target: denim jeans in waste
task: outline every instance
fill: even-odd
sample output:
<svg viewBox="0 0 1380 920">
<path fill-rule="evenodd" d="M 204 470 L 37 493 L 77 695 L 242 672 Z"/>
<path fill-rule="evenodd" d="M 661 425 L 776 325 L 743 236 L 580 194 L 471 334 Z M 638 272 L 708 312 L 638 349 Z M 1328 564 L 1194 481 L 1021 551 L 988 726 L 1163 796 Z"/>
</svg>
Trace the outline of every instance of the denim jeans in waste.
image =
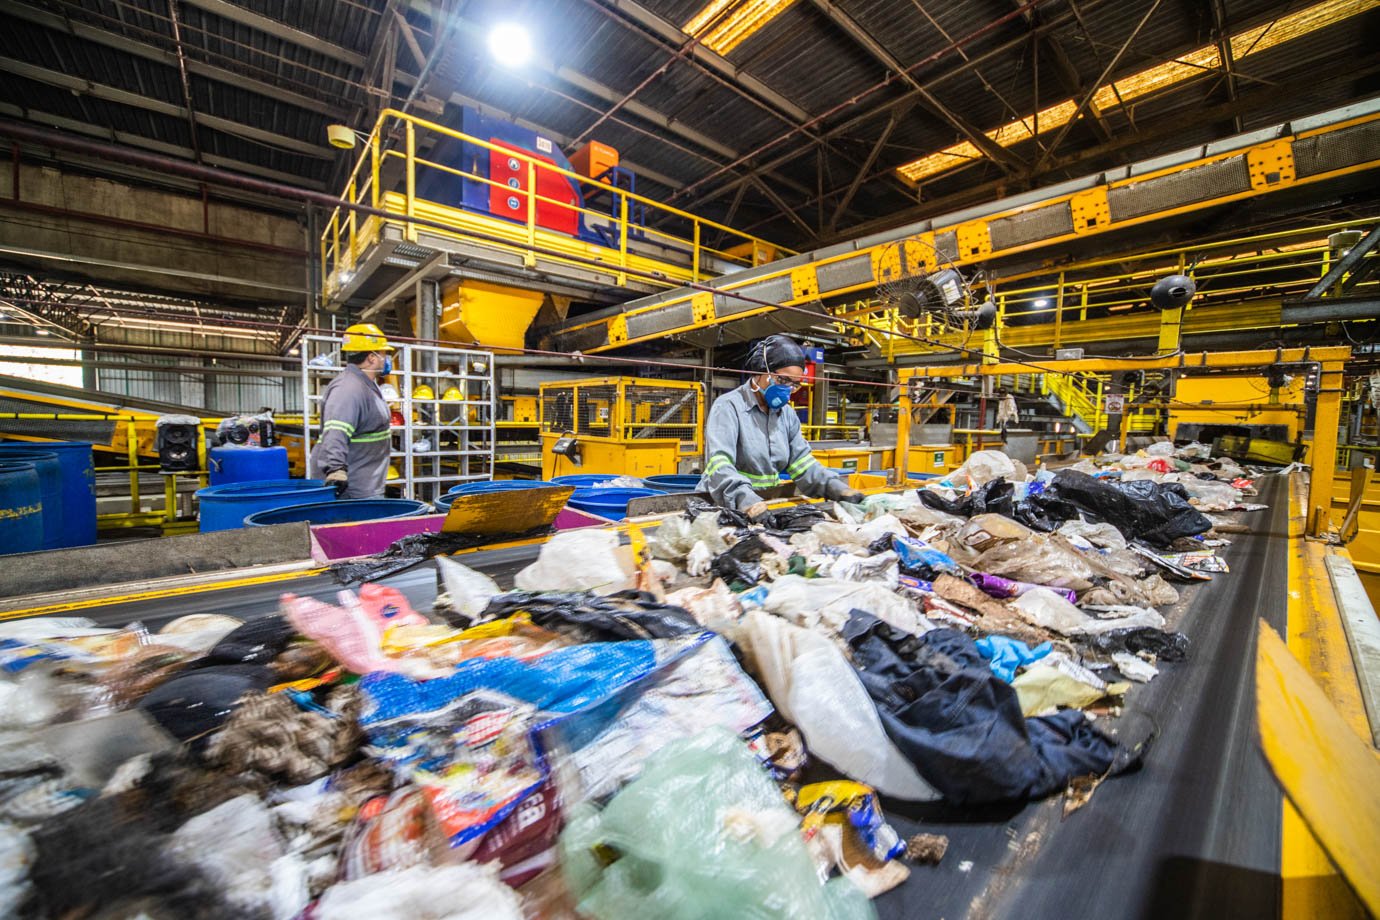
<svg viewBox="0 0 1380 920">
<path fill-rule="evenodd" d="M 885 732 L 928 782 L 953 803 L 981 803 L 1039 798 L 1063 789 L 1074 776 L 1106 774 L 1114 764 L 1124 768 L 1128 758 L 1118 758 L 1118 745 L 1095 729 L 1080 710 L 1066 710 L 1050 716 L 1024 719 L 1015 690 L 993 674 L 971 638 L 954 629 L 936 629 L 917 637 L 895 629 L 868 613 L 853 609 L 843 631 L 860 678 L 877 707 Z"/>
</svg>

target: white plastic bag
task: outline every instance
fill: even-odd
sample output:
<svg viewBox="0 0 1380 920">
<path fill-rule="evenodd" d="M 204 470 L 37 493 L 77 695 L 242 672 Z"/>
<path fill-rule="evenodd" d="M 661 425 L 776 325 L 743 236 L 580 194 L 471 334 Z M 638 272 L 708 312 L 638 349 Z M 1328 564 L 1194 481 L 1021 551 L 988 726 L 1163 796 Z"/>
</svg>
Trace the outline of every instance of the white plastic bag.
<svg viewBox="0 0 1380 920">
<path fill-rule="evenodd" d="M 599 594 L 609 594 L 632 587 L 636 573 L 629 548 L 620 546 L 617 535 L 611 532 L 597 529 L 557 532 L 541 549 L 537 561 L 520 571 L 515 578 L 515 588 L 527 591 L 592 591 Z"/>
<path fill-rule="evenodd" d="M 521 920 L 522 914 L 517 895 L 498 879 L 496 864 L 467 863 L 438 866 L 420 865 L 401 870 L 379 873 L 336 884 L 325 892 L 312 912 L 316 920 L 413 920 Z"/>
<path fill-rule="evenodd" d="M 450 599 L 452 607 L 471 621 L 478 618 L 494 596 L 502 592 L 496 582 L 487 575 L 472 569 L 450 557 L 436 556 L 437 562 L 445 589 Z"/>
<path fill-rule="evenodd" d="M 935 628 L 912 603 L 882 584 L 853 582 L 829 578 L 808 579 L 797 575 L 784 575 L 771 585 L 764 607 L 794 623 L 809 628 L 819 627 L 831 633 L 837 633 L 847 621 L 851 609 L 860 609 L 907 633 L 918 635 Z"/>
<path fill-rule="evenodd" d="M 895 551 L 888 551 L 869 557 L 846 554 L 820 558 L 819 575 L 835 579 L 854 582 L 866 582 L 881 585 L 893 590 L 899 583 L 899 565 Z"/>
<path fill-rule="evenodd" d="M 869 785 L 884 794 L 911 801 L 930 801 L 939 797 L 886 736 L 871 698 L 842 652 L 823 636 L 756 609 L 747 612 L 742 629 L 734 633 L 772 702 L 785 718 L 798 727 L 810 751 L 853 779 Z"/>
<path fill-rule="evenodd" d="M 1137 607 L 1117 607 L 1110 610 L 1111 618 L 1093 617 L 1073 605 L 1064 597 L 1046 588 L 1037 586 L 1010 603 L 1028 623 L 1066 635 L 1095 635 L 1119 629 L 1143 627 L 1162 628 L 1165 623 L 1164 617 L 1152 609 Z"/>
<path fill-rule="evenodd" d="M 961 467 L 949 475 L 948 479 L 955 484 L 978 487 L 998 478 L 1004 478 L 1009 481 L 1024 480 L 1024 468 L 1018 478 L 1016 463 L 1004 453 L 994 450 L 981 450 L 973 453 Z"/>
<path fill-rule="evenodd" d="M 1151 457 L 1172 457 L 1175 452 L 1174 446 L 1172 442 L 1167 440 L 1152 443 L 1144 449 L 1146 454 Z"/>
<path fill-rule="evenodd" d="M 1066 522 L 1058 528 L 1057 533 L 1070 538 L 1081 537 L 1096 547 L 1108 549 L 1124 549 L 1128 546 L 1125 538 L 1115 526 L 1107 523 L 1089 523 L 1075 520 Z"/>
<path fill-rule="evenodd" d="M 1198 479 L 1194 477 L 1183 477 L 1181 484 L 1189 494 L 1190 504 L 1201 511 L 1226 511 L 1242 500 L 1242 493 L 1226 482 Z"/>
</svg>

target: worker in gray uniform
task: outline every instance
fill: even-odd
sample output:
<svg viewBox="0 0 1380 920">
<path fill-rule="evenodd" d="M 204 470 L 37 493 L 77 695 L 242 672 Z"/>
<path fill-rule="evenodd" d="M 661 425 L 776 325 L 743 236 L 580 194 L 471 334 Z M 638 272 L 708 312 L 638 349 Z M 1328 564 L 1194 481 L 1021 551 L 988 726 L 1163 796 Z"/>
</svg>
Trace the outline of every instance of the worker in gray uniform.
<svg viewBox="0 0 1380 920">
<path fill-rule="evenodd" d="M 780 485 L 779 473 L 786 473 L 804 495 L 851 502 L 861 502 L 863 494 L 851 488 L 844 479 L 822 466 L 802 434 L 801 424 L 789 401 L 792 393 L 803 385 L 806 357 L 800 345 L 785 335 L 772 335 L 754 344 L 744 369 L 753 373 L 744 384 L 718 398 L 710 408 L 705 435 L 707 461 L 700 485 L 720 506 L 745 513 L 751 519 L 768 509 L 759 492 Z"/>
<path fill-rule="evenodd" d="M 391 354 L 395 351 L 379 328 L 372 324 L 355 324 L 346 329 L 342 349 L 346 363 L 345 369 L 329 383 L 324 392 L 321 410 L 322 434 L 310 455 L 310 475 L 334 485 L 338 496 L 351 499 L 375 498 L 383 495 L 390 459 L 390 409 L 376 381 L 392 372 Z"/>
</svg>

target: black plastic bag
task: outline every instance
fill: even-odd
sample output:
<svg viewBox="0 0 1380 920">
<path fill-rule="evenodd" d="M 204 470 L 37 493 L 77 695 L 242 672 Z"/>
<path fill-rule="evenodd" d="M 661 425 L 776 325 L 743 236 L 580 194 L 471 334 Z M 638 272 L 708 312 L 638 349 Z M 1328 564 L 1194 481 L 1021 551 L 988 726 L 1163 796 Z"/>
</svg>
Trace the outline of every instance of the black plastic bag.
<svg viewBox="0 0 1380 920">
<path fill-rule="evenodd" d="M 766 529 L 775 533 L 792 534 L 808 531 L 816 524 L 826 522 L 828 518 L 818 505 L 807 504 L 788 507 L 767 511 L 757 517 L 753 522 L 763 525 Z"/>
<path fill-rule="evenodd" d="M 219 664 L 267 664 L 283 652 L 297 635 L 297 630 L 280 614 L 272 614 L 247 621 L 224 636 L 207 654 L 200 664 L 204 665 Z"/>
<path fill-rule="evenodd" d="M 584 592 L 511 592 L 495 596 L 482 613 L 480 619 L 502 618 L 521 612 L 527 612 L 535 625 L 571 636 L 582 642 L 664 638 L 696 634 L 704 630 L 689 612 L 681 607 L 660 603 L 650 593 L 628 590 L 605 596 Z"/>
<path fill-rule="evenodd" d="M 930 508 L 958 516 L 969 517 L 985 513 L 994 513 L 1009 517 L 1014 517 L 1015 506 L 1013 501 L 1014 485 L 1000 477 L 990 481 L 980 488 L 952 501 L 946 500 L 934 491 L 921 489 L 918 494 L 921 502 Z"/>
<path fill-rule="evenodd" d="M 755 586 L 761 579 L 760 566 L 756 564 L 762 554 L 769 549 L 756 533 L 751 533 L 712 560 L 710 570 L 713 575 L 721 579 L 731 587 L 736 581 L 747 587 Z"/>
<path fill-rule="evenodd" d="M 1090 637 L 1088 641 L 1092 648 L 1102 653 L 1127 652 L 1132 653 L 1147 652 L 1164 661 L 1179 661 L 1186 658 L 1189 645 L 1189 639 L 1180 632 L 1164 631 L 1150 627 L 1114 630 Z"/>
<path fill-rule="evenodd" d="M 1186 490 L 1179 483 L 1158 483 L 1148 480 L 1112 483 L 1072 470 L 1060 470 L 1044 492 L 1049 498 L 1064 501 L 1099 520 L 1112 524 L 1128 539 L 1138 539 L 1157 546 L 1166 546 L 1176 538 L 1203 533 L 1212 528 L 1211 521 L 1190 505 Z"/>
<path fill-rule="evenodd" d="M 551 531 L 548 524 L 520 534 L 417 533 L 401 538 L 383 551 L 365 559 L 333 564 L 330 569 L 342 585 L 352 586 L 380 579 L 409 569 L 437 555 L 447 555 L 482 545 L 543 535 Z"/>
</svg>

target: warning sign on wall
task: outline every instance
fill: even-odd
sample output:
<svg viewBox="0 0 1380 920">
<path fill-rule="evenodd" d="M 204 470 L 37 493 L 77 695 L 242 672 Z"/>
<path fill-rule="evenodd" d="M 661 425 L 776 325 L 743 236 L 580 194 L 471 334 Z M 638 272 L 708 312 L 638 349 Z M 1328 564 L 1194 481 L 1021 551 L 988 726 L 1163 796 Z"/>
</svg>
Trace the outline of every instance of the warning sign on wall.
<svg viewBox="0 0 1380 920">
<path fill-rule="evenodd" d="M 1108 394 L 1105 399 L 1105 411 L 1109 414 L 1122 414 L 1125 410 L 1125 394 Z"/>
</svg>

